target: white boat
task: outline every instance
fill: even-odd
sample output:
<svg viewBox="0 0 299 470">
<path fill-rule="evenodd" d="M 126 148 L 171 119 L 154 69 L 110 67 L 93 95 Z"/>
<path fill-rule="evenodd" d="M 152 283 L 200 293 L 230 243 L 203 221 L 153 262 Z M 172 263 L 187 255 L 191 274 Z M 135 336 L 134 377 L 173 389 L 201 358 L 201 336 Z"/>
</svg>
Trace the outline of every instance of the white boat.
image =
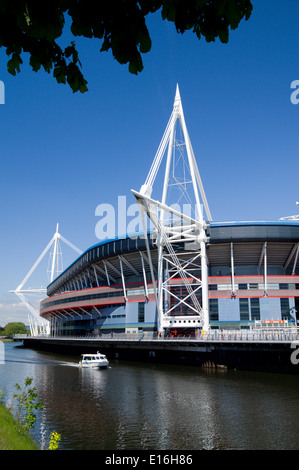
<svg viewBox="0 0 299 470">
<path fill-rule="evenodd" d="M 104 368 L 108 367 L 109 363 L 108 359 L 107 358 L 104 354 L 97 352 L 98 353 L 90 354 L 82 354 L 82 358 L 80 362 L 79 363 L 80 366 L 86 368 Z"/>
</svg>

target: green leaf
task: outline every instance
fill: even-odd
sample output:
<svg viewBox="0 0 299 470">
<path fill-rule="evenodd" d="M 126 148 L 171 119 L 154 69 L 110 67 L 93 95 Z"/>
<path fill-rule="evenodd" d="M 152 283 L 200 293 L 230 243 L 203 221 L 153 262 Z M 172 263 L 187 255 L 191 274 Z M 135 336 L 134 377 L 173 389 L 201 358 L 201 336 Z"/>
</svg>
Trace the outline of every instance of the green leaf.
<svg viewBox="0 0 299 470">
<path fill-rule="evenodd" d="M 33 71 L 37 72 L 40 69 L 41 65 L 40 60 L 38 60 L 35 56 L 31 55 L 30 60 L 29 62 L 33 70 Z"/>
<path fill-rule="evenodd" d="M 152 42 L 149 36 L 150 35 L 143 35 L 140 41 L 140 52 L 142 53 L 146 53 L 150 51 L 151 49 Z"/>
<path fill-rule="evenodd" d="M 219 34 L 219 38 L 222 43 L 228 43 L 229 37 L 229 33 L 228 28 L 225 32 L 225 30 L 220 31 Z"/>
<path fill-rule="evenodd" d="M 12 57 L 7 63 L 7 69 L 9 73 L 15 76 L 16 74 L 16 72 L 20 72 L 20 64 L 24 63 L 23 62 L 19 54 L 15 53 L 13 53 Z"/>
<path fill-rule="evenodd" d="M 88 90 L 87 86 L 87 82 L 84 78 L 82 74 L 77 65 L 70 63 L 67 67 L 67 74 L 66 72 L 67 80 L 68 84 L 69 84 L 73 91 L 73 93 L 79 91 L 83 93 Z"/>
<path fill-rule="evenodd" d="M 65 68 L 61 66 L 59 66 L 54 68 L 53 75 L 56 78 L 57 82 L 58 83 L 66 83 Z"/>
<path fill-rule="evenodd" d="M 129 65 L 129 72 L 136 75 L 144 69 L 143 64 L 141 58 L 140 60 L 135 60 L 130 62 Z"/>
</svg>

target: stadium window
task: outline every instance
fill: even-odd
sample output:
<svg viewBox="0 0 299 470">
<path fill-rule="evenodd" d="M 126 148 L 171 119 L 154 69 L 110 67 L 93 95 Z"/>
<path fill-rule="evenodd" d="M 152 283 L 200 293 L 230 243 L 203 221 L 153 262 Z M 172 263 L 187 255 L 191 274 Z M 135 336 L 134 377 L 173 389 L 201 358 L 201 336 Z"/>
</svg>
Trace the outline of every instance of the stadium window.
<svg viewBox="0 0 299 470">
<path fill-rule="evenodd" d="M 260 299 L 258 298 L 252 298 L 250 299 L 251 307 L 251 320 L 260 320 Z"/>
<path fill-rule="evenodd" d="M 232 285 L 230 284 L 218 284 L 218 290 L 230 290 L 232 289 Z"/>
<path fill-rule="evenodd" d="M 209 299 L 209 308 L 210 314 L 209 312 L 210 320 L 211 321 L 217 321 L 219 320 L 218 303 L 218 299 Z"/>
<path fill-rule="evenodd" d="M 240 320 L 249 320 L 249 307 L 248 298 L 241 298 L 239 299 L 240 303 Z"/>
<path fill-rule="evenodd" d="M 278 290 L 279 288 L 279 284 L 275 283 L 271 283 L 269 284 L 268 285 L 268 290 Z"/>
<path fill-rule="evenodd" d="M 239 290 L 247 290 L 247 284 L 243 283 L 239 283 Z"/>
<path fill-rule="evenodd" d="M 143 323 L 144 321 L 145 305 L 145 303 L 143 302 L 139 302 L 138 305 L 138 323 Z"/>
<path fill-rule="evenodd" d="M 287 283 L 280 283 L 279 285 L 279 289 L 284 290 L 288 289 L 289 287 Z"/>
<path fill-rule="evenodd" d="M 289 320 L 291 319 L 289 302 L 289 298 L 280 298 L 281 310 L 281 316 L 282 320 Z"/>
</svg>

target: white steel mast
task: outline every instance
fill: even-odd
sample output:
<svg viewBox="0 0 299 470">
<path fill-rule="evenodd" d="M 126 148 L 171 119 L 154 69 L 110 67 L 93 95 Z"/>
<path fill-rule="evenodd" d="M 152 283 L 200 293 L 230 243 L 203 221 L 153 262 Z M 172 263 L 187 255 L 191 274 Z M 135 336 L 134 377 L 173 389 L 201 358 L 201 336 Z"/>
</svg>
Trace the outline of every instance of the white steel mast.
<svg viewBox="0 0 299 470">
<path fill-rule="evenodd" d="M 212 219 L 190 140 L 185 121 L 179 89 L 177 84 L 173 110 L 145 183 L 141 188 L 139 192 L 132 190 L 138 202 L 151 220 L 156 230 L 156 242 L 158 250 L 158 291 L 156 296 L 158 316 L 158 331 L 161 332 L 166 328 L 173 326 L 177 327 L 190 326 L 204 330 L 209 330 L 208 275 L 206 250 L 207 236 L 203 208 L 205 212 L 208 221 Z M 195 216 L 193 216 L 166 204 L 169 188 L 170 170 L 173 163 L 175 145 L 175 130 L 177 121 L 179 121 L 184 138 L 192 189 L 196 207 L 193 207 Z M 161 202 L 151 198 L 154 182 L 168 144 L 168 148 Z M 183 282 L 185 294 L 179 297 L 175 295 L 171 286 L 175 286 L 180 277 L 180 286 Z M 175 310 L 178 306 L 183 307 L 187 314 L 183 315 L 175 315 Z M 183 253 L 178 253 L 173 244 L 184 243 Z M 166 220 L 165 213 L 180 222 L 170 224 Z M 200 267 L 201 274 L 200 278 L 193 275 L 194 269 Z M 199 289 L 201 289 L 201 306 L 198 299 Z M 200 195 L 203 205 L 201 204 Z"/>
<path fill-rule="evenodd" d="M 52 282 L 59 273 L 59 257 L 60 253 L 59 244 L 59 240 L 61 240 L 78 253 L 82 255 L 82 251 L 61 235 L 58 231 L 58 224 L 56 225 L 56 231 L 51 239 L 23 280 L 16 289 L 8 292 L 14 293 L 18 296 L 27 308 L 33 317 L 34 323 L 29 316 L 30 331 L 31 335 L 35 336 L 38 334 L 49 334 L 49 321 L 40 317 L 39 312 L 28 300 L 24 294 L 46 294 L 46 288 L 24 288 L 25 283 L 26 283 L 38 266 L 49 250 L 53 247 L 50 277 L 50 282 Z"/>
</svg>

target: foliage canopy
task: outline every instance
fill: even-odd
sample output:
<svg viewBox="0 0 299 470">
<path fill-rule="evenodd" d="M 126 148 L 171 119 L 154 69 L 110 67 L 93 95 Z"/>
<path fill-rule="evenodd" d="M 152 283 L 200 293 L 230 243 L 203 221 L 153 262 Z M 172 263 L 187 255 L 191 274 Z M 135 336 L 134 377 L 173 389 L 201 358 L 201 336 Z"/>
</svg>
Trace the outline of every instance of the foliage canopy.
<svg viewBox="0 0 299 470">
<path fill-rule="evenodd" d="M 21 322 L 9 322 L 1 332 L 1 336 L 12 336 L 16 334 L 26 334 L 27 332 L 27 330 L 25 324 Z"/>
<path fill-rule="evenodd" d="M 81 71 L 81 65 L 75 43 L 71 41 L 67 47 L 63 48 L 57 43 L 65 27 L 67 14 L 71 20 L 71 32 L 74 37 L 98 38 L 101 42 L 100 52 L 111 50 L 114 58 L 121 64 L 129 63 L 129 71 L 134 74 L 142 72 L 143 64 L 141 55 L 151 50 L 151 40 L 145 19 L 148 14 L 160 11 L 162 19 L 174 22 L 177 32 L 183 33 L 187 30 L 192 30 L 198 38 L 204 37 L 207 42 L 214 41 L 218 37 L 222 43 L 227 43 L 229 38 L 229 29 L 236 29 L 243 18 L 248 20 L 252 11 L 251 0 L 103 0 L 99 1 L 83 0 L 47 0 L 42 2 L 35 0 L 0 0 L 0 47 L 4 47 L 8 56 L 7 69 L 13 75 L 20 71 L 20 66 L 23 62 L 22 55 L 25 51 L 30 55 L 29 61 L 33 70 L 38 71 L 42 66 L 47 73 L 53 70 L 53 75 L 58 83 L 68 83 L 74 92 L 87 90 L 87 83 Z"/>
</svg>

